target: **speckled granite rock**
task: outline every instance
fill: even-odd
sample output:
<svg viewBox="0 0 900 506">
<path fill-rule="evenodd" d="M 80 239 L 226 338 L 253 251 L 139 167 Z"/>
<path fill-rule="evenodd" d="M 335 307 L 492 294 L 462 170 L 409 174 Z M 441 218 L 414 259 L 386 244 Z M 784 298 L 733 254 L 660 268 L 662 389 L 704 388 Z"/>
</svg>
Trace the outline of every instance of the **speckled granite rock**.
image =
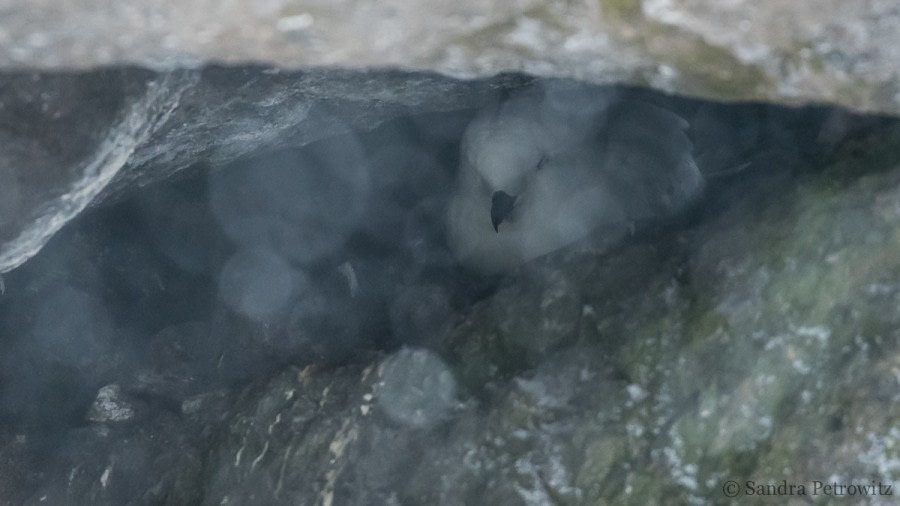
<svg viewBox="0 0 900 506">
<path fill-rule="evenodd" d="M 629 82 L 708 97 L 786 101 L 808 100 L 829 101 L 869 111 L 900 113 L 897 63 L 900 59 L 900 11 L 892 0 L 802 0 L 791 2 L 738 0 L 725 3 L 712 0 L 647 0 L 559 1 L 521 0 L 514 2 L 468 0 L 449 3 L 435 0 L 412 3 L 396 0 L 365 4 L 308 0 L 155 2 L 125 1 L 111 5 L 96 1 L 39 2 L 7 0 L 0 5 L 0 68 L 87 68 L 121 63 L 163 68 L 217 62 L 266 62 L 291 68 L 317 66 L 373 67 L 396 66 L 411 70 L 431 70 L 458 76 L 486 76 L 505 71 L 521 71 L 544 76 L 576 78 L 594 82 Z"/>
</svg>

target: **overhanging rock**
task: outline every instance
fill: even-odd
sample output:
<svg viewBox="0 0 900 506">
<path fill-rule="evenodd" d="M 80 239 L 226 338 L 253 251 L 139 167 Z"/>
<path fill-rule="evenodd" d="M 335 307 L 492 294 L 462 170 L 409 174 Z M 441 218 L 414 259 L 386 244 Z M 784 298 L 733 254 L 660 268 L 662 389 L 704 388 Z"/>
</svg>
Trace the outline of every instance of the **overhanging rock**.
<svg viewBox="0 0 900 506">
<path fill-rule="evenodd" d="M 900 55 L 900 9 L 892 0 L 800 0 L 796 1 L 636 0 L 565 1 L 521 0 L 513 2 L 466 0 L 453 2 L 392 0 L 377 2 L 271 0 L 266 2 L 201 0 L 192 2 L 127 0 L 111 5 L 93 0 L 46 2 L 10 0 L 0 6 L 0 69 L 94 68 L 112 64 L 130 64 L 165 69 L 216 62 L 266 62 L 289 69 L 324 65 L 363 68 L 390 66 L 419 71 L 435 71 L 461 77 L 484 77 L 506 70 L 604 83 L 624 82 L 702 96 L 729 99 L 762 99 L 780 102 L 827 101 L 870 112 L 900 113 L 900 89 L 897 84 Z"/>
<path fill-rule="evenodd" d="M 190 166 L 218 167 L 243 156 L 271 149 L 301 146 L 318 139 L 353 129 L 370 129 L 384 121 L 402 115 L 476 108 L 502 90 L 529 81 L 526 77 L 507 75 L 488 80 L 463 81 L 431 73 L 405 73 L 393 70 L 356 70 L 322 69 L 288 72 L 270 67 L 253 66 L 155 72 L 139 68 L 107 69 L 78 73 L 10 73 L 0 76 L 0 231 L 0 273 L 13 269 L 35 254 L 56 231 L 88 205 L 121 194 L 122 190 L 163 180 Z"/>
</svg>

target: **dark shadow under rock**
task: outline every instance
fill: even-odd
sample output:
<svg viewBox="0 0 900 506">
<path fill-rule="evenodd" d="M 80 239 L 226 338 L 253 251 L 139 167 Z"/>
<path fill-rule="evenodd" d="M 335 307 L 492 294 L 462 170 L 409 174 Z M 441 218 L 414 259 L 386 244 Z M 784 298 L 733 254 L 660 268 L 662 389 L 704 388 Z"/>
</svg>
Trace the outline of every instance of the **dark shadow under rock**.
<svg viewBox="0 0 900 506">
<path fill-rule="evenodd" d="M 238 158 L 276 148 L 296 147 L 353 129 L 371 129 L 384 121 L 401 116 L 478 107 L 493 97 L 497 89 L 525 82 L 527 78 L 509 76 L 479 81 L 462 81 L 428 73 L 412 74 L 391 70 L 363 70 L 319 69 L 289 72 L 260 67 L 210 67 L 199 70 L 181 70 L 158 73 L 138 68 L 114 68 L 82 73 L 0 73 L 0 142 L 0 272 L 11 270 L 35 254 L 61 227 L 90 204 L 120 196 L 124 190 L 168 179 L 185 168 L 197 165 L 217 168 Z"/>
</svg>

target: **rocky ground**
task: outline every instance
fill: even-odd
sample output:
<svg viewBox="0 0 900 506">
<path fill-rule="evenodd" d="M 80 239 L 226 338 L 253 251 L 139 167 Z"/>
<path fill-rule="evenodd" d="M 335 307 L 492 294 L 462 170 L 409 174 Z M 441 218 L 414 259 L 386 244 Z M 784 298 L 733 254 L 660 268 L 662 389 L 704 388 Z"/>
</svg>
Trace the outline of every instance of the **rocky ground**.
<svg viewBox="0 0 900 506">
<path fill-rule="evenodd" d="M 0 0 L 0 504 L 413 504 L 892 504 L 900 474 L 898 415 L 900 300 L 900 75 L 900 10 L 890 0 L 756 1 L 669 0 L 352 3 L 289 0 L 174 3 Z M 697 163 L 709 180 L 704 196 L 690 211 L 664 222 L 634 224 L 633 233 L 613 247 L 601 233 L 500 277 L 483 277 L 459 267 L 447 248 L 442 219 L 465 127 L 478 109 L 533 86 L 576 90 L 581 100 L 647 100 L 686 118 Z"/>
<path fill-rule="evenodd" d="M 815 482 L 846 484 L 893 483 L 899 473 L 896 424 L 898 296 L 897 232 L 900 221 L 900 126 L 890 119 L 857 117 L 836 109 L 717 104 L 624 89 L 677 111 L 691 120 L 698 158 L 707 168 L 739 165 L 742 170 L 712 178 L 705 197 L 691 212 L 670 222 L 637 227 L 633 236 L 609 252 L 587 241 L 532 263 L 504 279 L 484 279 L 456 268 L 443 242 L 439 212 L 455 167 L 458 140 L 472 110 L 403 117 L 376 128 L 238 160 L 223 168 L 121 194 L 79 217 L 22 267 L 7 274 L 0 306 L 3 336 L 1 495 L 8 504 L 566 504 L 727 503 L 729 480 L 739 483 L 737 502 L 748 500 L 754 484 L 803 484 L 810 500 Z M 322 164 L 328 175 L 358 169 L 361 210 L 341 205 L 353 219 L 330 222 L 341 243 L 316 243 L 321 255 L 278 262 L 246 244 L 257 237 L 234 225 L 247 190 L 274 177 L 285 159 Z M 847 497 L 818 497 L 825 504 L 847 502 Z M 890 504 L 890 495 L 871 499 L 872 504 Z M 327 169 L 336 155 L 342 168 Z"/>
</svg>

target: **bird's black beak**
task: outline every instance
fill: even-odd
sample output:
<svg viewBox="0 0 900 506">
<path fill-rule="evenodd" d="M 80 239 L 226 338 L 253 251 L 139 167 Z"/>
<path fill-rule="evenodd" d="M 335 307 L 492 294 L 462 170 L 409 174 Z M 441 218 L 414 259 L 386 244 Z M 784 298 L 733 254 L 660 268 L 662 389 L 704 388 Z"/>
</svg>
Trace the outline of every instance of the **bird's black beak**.
<svg viewBox="0 0 900 506">
<path fill-rule="evenodd" d="M 498 227 L 509 215 L 512 211 L 516 200 L 516 196 L 512 196 L 502 191 L 493 192 L 492 198 L 491 211 L 491 221 L 495 232 L 499 232 Z"/>
</svg>

